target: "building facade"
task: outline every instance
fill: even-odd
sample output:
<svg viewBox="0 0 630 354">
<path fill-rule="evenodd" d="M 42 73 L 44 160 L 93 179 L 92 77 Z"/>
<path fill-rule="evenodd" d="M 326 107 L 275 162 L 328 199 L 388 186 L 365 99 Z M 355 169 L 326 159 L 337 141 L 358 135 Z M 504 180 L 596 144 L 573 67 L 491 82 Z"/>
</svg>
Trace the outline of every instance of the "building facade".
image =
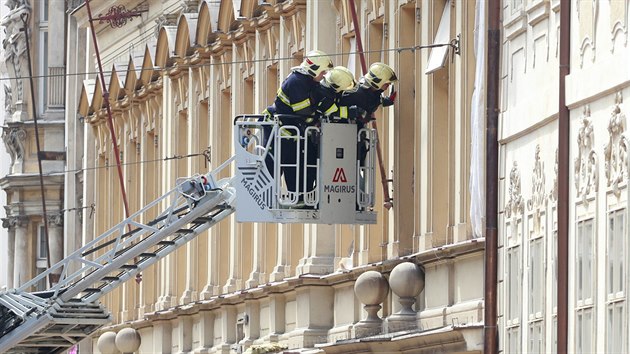
<svg viewBox="0 0 630 354">
<path fill-rule="evenodd" d="M 629 95 L 628 1 L 578 1 L 571 4 L 569 38 L 560 38 L 560 1 L 505 1 L 503 5 L 502 67 L 501 72 L 500 155 L 500 251 L 499 293 L 503 303 L 499 306 L 502 350 L 507 353 L 526 352 L 555 352 L 557 341 L 558 217 L 558 185 L 569 183 L 569 224 L 568 351 L 576 353 L 606 352 L 621 353 L 628 351 L 627 330 L 628 209 L 627 106 L 623 99 Z M 566 78 L 566 104 L 570 112 L 570 131 L 559 132 L 559 88 L 558 84 L 559 50 L 561 41 L 570 41 L 570 73 Z M 569 134 L 570 161 L 559 161 L 558 156 L 558 134 Z M 558 166 L 568 164 L 570 173 L 567 181 L 558 181 Z"/>
<path fill-rule="evenodd" d="M 384 208 L 383 193 L 377 193 L 377 225 L 335 225 L 238 223 L 227 219 L 144 272 L 139 281 L 126 283 L 101 299 L 111 312 L 113 323 L 79 346 L 79 352 L 200 353 L 262 352 L 363 353 L 482 352 L 484 246 L 482 215 L 484 96 L 485 1 L 356 0 L 359 32 L 354 31 L 350 1 L 232 1 L 188 0 L 92 2 L 94 17 L 133 9 L 139 15 L 120 23 L 94 21 L 106 85 L 99 81 L 96 53 L 85 4 L 78 1 L 7 1 L 1 24 L 5 30 L 3 69 L 6 74 L 3 140 L 11 158 L 10 171 L 0 182 L 7 195 L 5 226 L 8 233 L 8 287 L 17 287 L 63 257 L 126 218 L 103 94 L 108 92 L 130 211 L 135 211 L 173 188 L 178 178 L 211 171 L 232 155 L 232 122 L 235 115 L 262 112 L 275 96 L 281 82 L 310 49 L 322 50 L 360 77 L 357 33 L 361 36 L 368 64 L 379 61 L 392 65 L 398 76 L 396 104 L 375 114 L 393 208 Z M 560 38 L 560 0 L 502 1 L 499 145 L 499 242 L 498 319 L 500 352 L 555 352 L 557 343 L 558 185 L 569 183 L 569 245 L 568 350 L 576 353 L 627 352 L 628 186 L 626 106 L 630 83 L 628 39 L 629 0 L 572 2 L 569 38 Z M 570 42 L 570 71 L 564 92 L 570 113 L 570 159 L 558 161 L 560 42 Z M 43 161 L 46 208 L 49 217 L 45 220 L 40 197 L 33 113 L 38 117 L 42 150 L 64 155 L 64 161 Z M 21 14 L 28 13 L 36 99 L 32 103 Z M 569 181 L 558 181 L 558 166 L 569 164 Z M 49 228 L 50 258 L 42 238 L 44 220 Z M 444 52 L 423 46 L 446 42 L 455 44 Z"/>
<path fill-rule="evenodd" d="M 476 10 L 475 2 L 357 1 L 359 28 L 368 64 L 379 61 L 390 64 L 399 76 L 396 105 L 376 112 L 380 143 L 394 208 L 384 209 L 383 193 L 377 193 L 377 225 L 295 225 L 239 223 L 230 218 L 216 226 L 143 273 L 141 282 L 128 282 L 102 299 L 114 317 L 113 325 L 94 335 L 93 351 L 122 350 L 114 345 L 115 336 L 138 339 L 138 352 L 262 352 L 281 349 L 321 352 L 431 352 L 438 346 L 447 351 L 478 352 L 482 349 L 483 273 L 483 238 L 475 238 L 470 217 L 469 177 L 471 148 L 471 111 L 476 62 L 473 48 Z M 135 211 L 174 187 L 177 178 L 210 171 L 232 156 L 232 119 L 239 114 L 262 112 L 273 100 L 282 81 L 310 49 L 327 51 L 336 65 L 348 66 L 358 78 L 361 74 L 356 34 L 348 1 L 134 1 L 116 3 L 127 10 L 142 9 L 141 14 L 120 27 L 94 22 L 106 79 L 104 88 L 98 77 L 86 6 L 70 11 L 68 71 L 88 74 L 67 77 L 68 91 L 81 90 L 65 119 L 75 125 L 68 133 L 77 142 L 68 148 L 68 162 L 84 171 L 66 187 L 66 200 L 81 202 L 83 216 L 65 224 L 83 238 L 67 242 L 86 243 L 125 218 L 102 92 L 108 91 L 130 210 Z M 459 53 L 421 48 L 426 43 L 449 43 L 459 37 Z M 92 14 L 107 14 L 114 3 L 92 3 Z M 386 336 L 380 342 L 365 339 L 376 335 Z M 210 163 L 201 155 L 210 149 Z"/>
<path fill-rule="evenodd" d="M 63 37 L 53 43 L 49 39 L 48 33 L 64 33 L 64 3 L 43 0 L 32 2 L 22 0 L 6 2 L 1 22 L 5 32 L 3 43 L 3 67 L 7 80 L 3 80 L 4 92 L 4 119 L 2 138 L 9 157 L 8 173 L 0 179 L 0 185 L 6 193 L 5 217 L 2 225 L 7 231 L 7 284 L 9 288 L 20 286 L 59 260 L 63 258 L 64 177 L 65 55 L 65 47 Z M 43 198 L 40 183 L 40 169 L 38 159 L 38 149 L 42 152 L 41 171 L 43 175 L 42 181 L 45 192 Z M 27 33 L 31 59 L 29 64 L 25 33 Z M 39 132 L 39 148 L 36 143 L 36 131 Z M 45 289 L 49 284 L 41 283 L 39 289 Z M 45 200 L 45 211 L 41 200 Z M 29 80 L 31 71 L 34 79 Z"/>
</svg>

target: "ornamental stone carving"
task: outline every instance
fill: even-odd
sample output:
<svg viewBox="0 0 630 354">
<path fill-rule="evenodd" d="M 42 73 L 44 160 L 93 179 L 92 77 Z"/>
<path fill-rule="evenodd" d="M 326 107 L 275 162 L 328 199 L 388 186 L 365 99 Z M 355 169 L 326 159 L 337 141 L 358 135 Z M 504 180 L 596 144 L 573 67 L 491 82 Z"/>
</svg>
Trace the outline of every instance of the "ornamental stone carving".
<svg viewBox="0 0 630 354">
<path fill-rule="evenodd" d="M 11 216 L 6 218 L 2 218 L 2 227 L 8 229 L 26 226 L 28 223 L 29 218 L 25 216 Z"/>
<path fill-rule="evenodd" d="M 577 197 L 582 199 L 585 204 L 588 202 L 587 197 L 593 192 L 597 192 L 598 178 L 597 173 L 598 165 L 597 155 L 593 149 L 594 143 L 594 133 L 591 118 L 590 106 L 585 105 L 583 115 L 580 121 L 580 127 L 578 131 L 577 140 L 578 145 L 577 156 L 574 162 L 574 178 Z"/>
<path fill-rule="evenodd" d="M 558 172 L 559 164 L 558 153 L 558 149 L 556 149 L 555 153 L 554 174 L 554 181 L 553 185 L 549 198 L 553 203 L 557 202 L 558 198 Z"/>
<path fill-rule="evenodd" d="M 54 213 L 56 214 L 51 214 L 47 215 L 47 219 L 49 227 L 50 226 L 54 226 L 58 227 L 63 226 L 63 215 L 60 213 Z"/>
<path fill-rule="evenodd" d="M 541 230 L 541 217 L 542 211 L 546 205 L 547 201 L 545 194 L 545 185 L 544 164 L 540 158 L 540 145 L 536 145 L 534 165 L 532 173 L 532 197 L 527 203 L 529 210 L 533 212 L 533 230 L 536 234 L 540 234 Z"/>
<path fill-rule="evenodd" d="M 532 179 L 532 197 L 527 203 L 529 211 L 541 208 L 546 204 L 545 189 L 544 162 L 541 161 L 540 156 L 540 145 L 536 145 L 534 164 Z"/>
<path fill-rule="evenodd" d="M 523 198 L 521 192 L 521 177 L 517 162 L 513 161 L 513 166 L 510 172 L 509 199 L 505 209 L 506 217 L 509 218 L 514 214 L 515 215 L 522 214 L 524 209 L 524 203 Z"/>
<path fill-rule="evenodd" d="M 25 153 L 24 142 L 26 138 L 26 131 L 20 128 L 8 128 L 3 128 L 2 137 L 4 143 L 7 151 L 11 158 L 11 166 L 17 163 L 22 163 Z"/>
<path fill-rule="evenodd" d="M 5 107 L 5 112 L 7 116 L 11 116 L 14 112 L 15 106 L 14 108 L 12 94 L 12 90 L 11 86 L 5 84 L 4 86 L 5 98 L 5 103 L 4 101 Z"/>
<path fill-rule="evenodd" d="M 621 107 L 623 100 L 621 92 L 618 92 L 615 98 L 615 104 L 613 108 L 608 126 L 609 140 L 604 149 L 605 172 L 607 187 L 611 188 L 614 194 L 619 196 L 620 192 L 619 187 L 628 177 L 628 160 L 627 156 L 628 142 L 624 134 L 626 127 L 626 119 L 625 114 L 621 111 Z"/>
<path fill-rule="evenodd" d="M 3 60 L 10 78 L 22 78 L 27 76 L 27 72 L 28 66 L 26 54 L 26 41 L 25 34 L 22 30 L 24 26 L 22 19 L 22 14 L 30 17 L 31 11 L 31 6 L 28 0 L 6 0 L 5 5 L 10 10 L 6 14 L 0 21 L 0 26 L 4 28 L 5 34 L 3 42 L 4 54 Z M 12 98 L 11 106 L 14 107 L 17 102 L 23 103 L 24 98 L 23 79 L 10 79 Z"/>
</svg>

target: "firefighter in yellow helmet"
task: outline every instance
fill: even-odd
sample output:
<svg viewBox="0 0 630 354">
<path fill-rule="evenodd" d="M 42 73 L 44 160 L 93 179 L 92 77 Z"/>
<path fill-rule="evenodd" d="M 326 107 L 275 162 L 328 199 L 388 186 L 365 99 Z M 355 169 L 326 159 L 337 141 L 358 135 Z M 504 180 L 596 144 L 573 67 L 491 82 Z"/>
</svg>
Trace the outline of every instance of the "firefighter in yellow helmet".
<svg viewBox="0 0 630 354">
<path fill-rule="evenodd" d="M 319 101 L 317 109 L 322 115 L 334 119 L 339 119 L 344 120 L 356 118 L 356 107 L 349 109 L 349 107 L 339 106 L 338 103 L 342 96 L 343 92 L 354 89 L 357 84 L 353 74 L 350 70 L 342 66 L 337 66 L 325 74 L 323 79 L 320 83 L 320 87 L 317 93 L 317 100 Z"/>
<path fill-rule="evenodd" d="M 396 96 L 396 92 L 392 86 L 391 94 L 383 96 L 383 93 L 398 79 L 394 71 L 389 65 L 379 62 L 372 64 L 366 74 L 360 78 L 359 83 L 354 90 L 345 91 L 339 101 L 339 107 L 349 107 L 358 106 L 357 125 L 359 131 L 371 119 L 372 115 L 380 106 L 387 107 L 394 104 Z M 362 166 L 367 152 L 367 145 L 364 141 L 360 141 L 358 148 L 358 159 Z"/>
</svg>

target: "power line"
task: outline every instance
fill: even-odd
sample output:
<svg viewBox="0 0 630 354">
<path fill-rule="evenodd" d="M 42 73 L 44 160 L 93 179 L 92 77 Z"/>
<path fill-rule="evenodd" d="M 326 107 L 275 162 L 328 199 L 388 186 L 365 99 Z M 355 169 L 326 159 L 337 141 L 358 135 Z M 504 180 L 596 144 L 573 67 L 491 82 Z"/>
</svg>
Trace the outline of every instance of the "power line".
<svg viewBox="0 0 630 354">
<path fill-rule="evenodd" d="M 331 57 L 340 57 L 348 55 L 379 53 L 394 52 L 398 54 L 409 51 L 409 52 L 413 53 L 417 50 L 448 46 L 455 48 L 457 47 L 453 40 L 452 42 L 447 43 L 427 45 L 420 45 L 408 47 L 400 47 L 384 49 L 366 50 L 362 52 L 357 51 L 333 53 L 327 55 Z M 211 67 L 221 65 L 228 65 L 237 64 L 267 62 L 271 64 L 285 60 L 295 60 L 294 56 L 288 57 L 272 58 L 245 60 L 234 60 L 226 62 L 195 64 L 185 66 L 188 68 L 193 68 Z M 98 75 L 98 71 L 87 71 L 89 72 L 66 73 L 62 74 L 42 75 L 25 76 L 15 77 L 1 77 L 0 81 L 23 79 L 28 79 L 32 77 L 33 79 L 44 78 L 82 76 Z M 147 70 L 154 71 L 168 70 L 170 68 L 161 68 L 157 70 L 153 68 L 139 68 L 132 71 L 143 71 Z"/>
<path fill-rule="evenodd" d="M 162 158 L 146 160 L 137 161 L 133 162 L 121 163 L 121 166 L 126 166 L 139 165 L 158 162 L 165 162 L 171 160 L 176 160 L 195 157 L 204 156 L 206 167 L 210 160 L 210 147 L 198 153 L 194 153 L 183 155 L 177 155 L 169 156 Z M 96 166 L 76 169 L 57 171 L 52 171 L 44 173 L 43 172 L 43 176 L 50 176 L 62 174 L 82 172 L 92 170 L 104 169 L 113 168 L 117 166 L 115 164 L 109 165 L 110 164 L 103 166 Z"/>
</svg>

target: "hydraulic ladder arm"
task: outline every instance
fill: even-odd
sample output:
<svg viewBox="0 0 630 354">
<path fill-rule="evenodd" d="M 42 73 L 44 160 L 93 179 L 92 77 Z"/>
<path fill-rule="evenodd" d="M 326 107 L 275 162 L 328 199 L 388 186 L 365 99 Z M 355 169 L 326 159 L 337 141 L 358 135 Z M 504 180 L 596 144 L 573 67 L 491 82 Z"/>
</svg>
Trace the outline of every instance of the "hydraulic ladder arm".
<svg viewBox="0 0 630 354">
<path fill-rule="evenodd" d="M 216 177 L 221 170 L 232 162 L 233 157 L 207 175 L 181 179 L 176 187 L 76 251 L 21 287 L 0 293 L 0 353 L 56 353 L 67 349 L 111 321 L 108 312 L 97 302 L 100 298 L 134 276 L 228 216 L 235 210 L 235 192 L 230 178 L 216 182 Z M 60 282 L 44 292 L 33 292 L 35 286 L 52 272 L 61 273 Z"/>
</svg>

